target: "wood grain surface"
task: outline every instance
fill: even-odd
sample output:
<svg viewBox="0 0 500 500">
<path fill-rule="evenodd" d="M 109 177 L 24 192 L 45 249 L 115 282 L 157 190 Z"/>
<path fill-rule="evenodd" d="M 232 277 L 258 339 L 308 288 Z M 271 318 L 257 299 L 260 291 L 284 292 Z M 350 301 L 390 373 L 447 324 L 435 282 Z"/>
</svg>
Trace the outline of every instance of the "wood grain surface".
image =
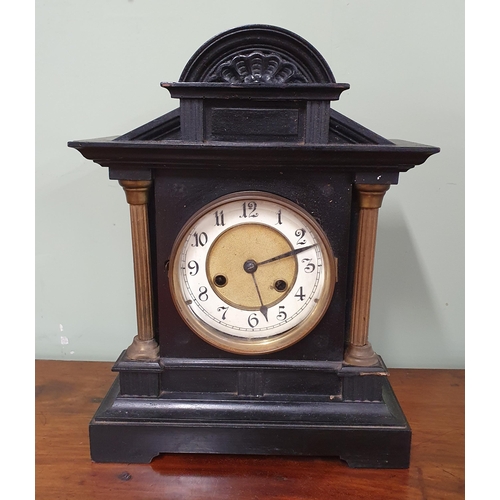
<svg viewBox="0 0 500 500">
<path fill-rule="evenodd" d="M 36 366 L 36 498 L 40 500 L 73 499 L 91 500 L 98 499 L 201 499 L 235 500 L 258 499 L 345 499 L 456 499 L 464 497 L 464 370 L 390 370 L 392 385 L 413 430 L 411 467 L 407 470 L 376 470 L 352 469 L 338 459 L 238 456 L 186 455 L 163 455 L 153 460 L 151 464 L 92 464 L 89 455 L 88 424 L 115 377 L 111 370 L 112 363 L 38 360 Z"/>
</svg>

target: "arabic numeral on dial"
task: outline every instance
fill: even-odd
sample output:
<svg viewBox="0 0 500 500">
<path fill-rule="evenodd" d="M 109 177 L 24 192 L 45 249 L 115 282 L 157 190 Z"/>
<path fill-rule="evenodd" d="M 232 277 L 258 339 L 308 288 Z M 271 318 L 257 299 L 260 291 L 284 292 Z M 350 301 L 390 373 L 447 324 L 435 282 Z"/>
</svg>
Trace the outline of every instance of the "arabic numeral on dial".
<svg viewBox="0 0 500 500">
<path fill-rule="evenodd" d="M 241 218 L 253 217 L 252 218 L 258 217 L 259 213 L 256 213 L 257 203 L 253 201 L 248 201 L 250 202 L 244 202 L 242 205 L 242 215 L 238 216 Z"/>
<path fill-rule="evenodd" d="M 248 323 L 251 328 L 255 328 L 259 323 L 259 320 L 256 313 L 251 313 L 248 319 Z"/>
<path fill-rule="evenodd" d="M 215 226 L 223 226 L 225 225 L 224 220 L 224 214 L 222 210 L 219 212 L 220 211 L 215 211 Z"/>
<path fill-rule="evenodd" d="M 195 241 L 190 245 L 194 247 L 198 247 L 200 246 L 202 247 L 207 244 L 208 240 L 208 236 L 205 232 L 201 232 L 199 235 L 195 232 L 193 235 Z"/>
<path fill-rule="evenodd" d="M 305 297 L 305 295 L 303 291 L 303 287 L 301 285 L 294 296 L 300 300 L 300 301 L 304 301 Z"/>
<path fill-rule="evenodd" d="M 229 308 L 230 307 L 224 306 L 222 306 L 217 308 L 217 311 L 220 312 L 222 311 L 222 318 L 220 319 L 224 320 L 226 319 L 226 315 Z"/>
<path fill-rule="evenodd" d="M 282 321 L 286 320 L 287 316 L 287 315 L 284 309 L 286 307 L 282 305 L 280 306 L 279 307 L 279 312 L 276 318 L 278 321 Z"/>
<path fill-rule="evenodd" d="M 277 215 L 278 223 L 277 221 L 276 225 L 282 225 L 281 208 L 280 210 L 278 210 Z"/>
<path fill-rule="evenodd" d="M 316 268 L 315 264 L 312 262 L 312 258 L 304 258 L 303 260 L 302 258 L 302 263 L 306 263 L 306 265 L 304 268 L 304 272 L 309 273 L 313 273 Z"/>
<path fill-rule="evenodd" d="M 204 301 L 203 302 L 208 300 L 208 297 L 207 288 L 203 286 L 202 285 L 199 289 L 200 294 L 199 295 L 198 297 L 200 301 Z"/>
<path fill-rule="evenodd" d="M 190 273 L 189 271 L 190 276 L 194 276 L 198 273 L 199 269 L 199 266 L 197 262 L 193 260 L 192 260 L 188 262 L 187 267 L 190 271 Z"/>
<path fill-rule="evenodd" d="M 305 233 L 306 235 L 306 231 L 304 228 L 300 228 L 295 231 L 295 235 L 298 239 L 296 244 L 299 245 L 304 245 L 306 244 L 306 240 L 304 237 Z"/>
</svg>

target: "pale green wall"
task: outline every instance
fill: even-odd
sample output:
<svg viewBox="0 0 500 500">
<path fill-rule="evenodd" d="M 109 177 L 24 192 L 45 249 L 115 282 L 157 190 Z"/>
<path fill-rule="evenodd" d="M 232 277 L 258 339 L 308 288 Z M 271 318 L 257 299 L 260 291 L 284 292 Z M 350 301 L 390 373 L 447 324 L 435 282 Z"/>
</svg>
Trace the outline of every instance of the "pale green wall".
<svg viewBox="0 0 500 500">
<path fill-rule="evenodd" d="M 389 367 L 464 367 L 464 8 L 460 0 L 243 1 L 239 0 L 185 1 L 145 0 L 40 0 L 36 2 L 36 176 L 36 356 L 41 359 L 115 360 L 135 335 L 135 307 L 128 207 L 121 188 L 107 177 L 107 171 L 66 146 L 67 141 L 122 134 L 178 106 L 158 84 L 162 81 L 177 81 L 183 67 L 195 50 L 212 36 L 238 25 L 255 23 L 274 24 L 295 32 L 313 44 L 327 60 L 338 82 L 349 82 L 351 87 L 333 107 L 381 135 L 439 146 L 443 150 L 423 165 L 401 175 L 399 185 L 390 188 L 380 212 L 370 332 L 370 341 Z"/>
</svg>

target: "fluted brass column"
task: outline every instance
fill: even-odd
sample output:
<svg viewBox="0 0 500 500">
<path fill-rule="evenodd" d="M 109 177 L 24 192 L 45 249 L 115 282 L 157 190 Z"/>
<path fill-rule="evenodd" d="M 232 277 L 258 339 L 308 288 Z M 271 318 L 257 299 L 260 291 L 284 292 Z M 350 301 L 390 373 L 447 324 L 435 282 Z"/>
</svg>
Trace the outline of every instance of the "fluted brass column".
<svg viewBox="0 0 500 500">
<path fill-rule="evenodd" d="M 151 274 L 151 264 L 147 206 L 149 189 L 152 181 L 143 181 L 121 180 L 120 184 L 125 190 L 127 202 L 130 206 L 131 229 L 132 237 L 135 286 L 137 325 L 137 334 L 126 352 L 128 359 L 135 360 L 150 360 L 157 359 L 159 355 L 159 347 L 154 338 Z"/>
<path fill-rule="evenodd" d="M 368 340 L 368 332 L 373 272 L 378 214 L 384 195 L 390 186 L 374 184 L 355 184 L 358 193 L 360 210 L 359 215 L 353 293 L 349 342 L 344 355 L 344 361 L 348 364 L 358 366 L 373 366 L 379 361 Z"/>
</svg>

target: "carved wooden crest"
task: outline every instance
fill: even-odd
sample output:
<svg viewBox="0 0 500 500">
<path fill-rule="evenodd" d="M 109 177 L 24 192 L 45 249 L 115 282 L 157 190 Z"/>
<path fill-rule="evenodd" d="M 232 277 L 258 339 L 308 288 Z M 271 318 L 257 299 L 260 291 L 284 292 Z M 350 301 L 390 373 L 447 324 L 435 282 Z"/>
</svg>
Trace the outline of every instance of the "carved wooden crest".
<svg viewBox="0 0 500 500">
<path fill-rule="evenodd" d="M 265 54 L 261 52 L 253 52 L 249 54 L 241 54 L 234 57 L 231 60 L 221 63 L 209 79 L 212 82 L 226 82 L 232 84 L 264 83 L 269 84 L 300 83 L 307 83 L 306 77 L 300 72 L 295 64 L 285 60 L 276 53 Z"/>
</svg>

